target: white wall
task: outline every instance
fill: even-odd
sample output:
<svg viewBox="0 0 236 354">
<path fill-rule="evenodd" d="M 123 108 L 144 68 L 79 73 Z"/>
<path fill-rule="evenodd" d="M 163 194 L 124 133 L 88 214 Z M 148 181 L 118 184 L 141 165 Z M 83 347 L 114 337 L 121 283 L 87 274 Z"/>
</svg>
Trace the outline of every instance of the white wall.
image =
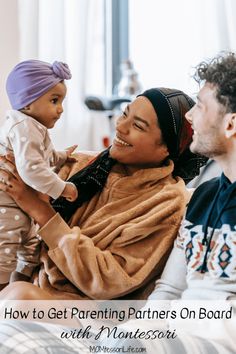
<svg viewBox="0 0 236 354">
<path fill-rule="evenodd" d="M 5 111 L 10 107 L 7 96 L 5 90 L 5 84 L 6 78 L 9 72 L 12 68 L 19 60 L 19 38 L 18 23 L 17 18 L 18 4 L 18 0 L 9 0 L 11 1 L 0 0 L 0 41 L 1 45 L 0 56 L 0 122 L 2 118 L 3 119 Z"/>
<path fill-rule="evenodd" d="M 236 51 L 236 0 L 129 0 L 129 21 L 130 58 L 133 62 L 135 68 L 139 74 L 141 83 L 144 89 L 152 87 L 163 86 L 181 89 L 192 95 L 198 90 L 198 86 L 191 77 L 194 71 L 193 68 L 202 60 L 214 57 L 221 51 Z"/>
</svg>

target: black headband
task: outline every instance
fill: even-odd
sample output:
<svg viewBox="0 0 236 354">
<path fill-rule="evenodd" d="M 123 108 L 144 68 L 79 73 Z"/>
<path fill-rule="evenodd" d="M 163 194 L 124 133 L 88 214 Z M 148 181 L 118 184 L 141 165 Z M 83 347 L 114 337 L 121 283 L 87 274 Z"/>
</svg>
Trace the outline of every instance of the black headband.
<svg viewBox="0 0 236 354">
<path fill-rule="evenodd" d="M 171 157 L 173 158 L 178 157 L 179 151 L 179 138 L 178 134 L 180 129 L 181 121 L 174 111 L 174 108 L 171 102 L 172 98 L 180 96 L 184 96 L 187 102 L 188 106 L 188 111 L 194 104 L 191 98 L 186 95 L 181 91 L 177 90 L 170 90 L 169 89 L 170 93 L 166 93 L 162 92 L 167 89 L 152 88 L 154 89 L 147 90 L 139 96 L 143 96 L 149 99 L 156 113 L 158 118 L 158 122 L 165 142 L 168 148 Z"/>
<path fill-rule="evenodd" d="M 193 107 L 194 102 L 190 97 L 180 90 L 164 88 L 152 88 L 139 95 L 147 98 L 151 103 L 156 113 L 158 121 L 163 137 L 168 149 L 171 158 L 175 164 L 174 174 L 182 177 L 187 182 L 199 174 L 199 168 L 206 163 L 207 158 L 198 155 L 191 152 L 189 148 L 192 140 L 192 129 L 190 123 L 185 118 L 185 113 Z"/>
</svg>

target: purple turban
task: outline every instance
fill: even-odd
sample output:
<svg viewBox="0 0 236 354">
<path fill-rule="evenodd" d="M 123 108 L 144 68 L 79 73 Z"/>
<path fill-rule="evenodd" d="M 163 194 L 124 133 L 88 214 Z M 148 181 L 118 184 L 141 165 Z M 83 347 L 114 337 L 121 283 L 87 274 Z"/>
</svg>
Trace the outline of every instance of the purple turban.
<svg viewBox="0 0 236 354">
<path fill-rule="evenodd" d="M 16 65 L 10 73 L 7 79 L 6 86 L 7 93 L 11 104 L 12 108 L 18 110 L 23 108 L 34 101 L 40 97 L 53 87 L 63 80 L 68 80 L 72 78 L 71 73 L 69 68 L 67 64 L 60 62 L 56 61 L 52 64 L 45 62 L 37 60 L 28 60 L 20 63 Z"/>
</svg>

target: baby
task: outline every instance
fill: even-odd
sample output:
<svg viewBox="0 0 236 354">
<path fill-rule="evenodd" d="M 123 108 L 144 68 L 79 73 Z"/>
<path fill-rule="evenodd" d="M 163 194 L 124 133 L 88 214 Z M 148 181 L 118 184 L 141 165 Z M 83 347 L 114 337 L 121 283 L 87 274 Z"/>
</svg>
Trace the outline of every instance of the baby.
<svg viewBox="0 0 236 354">
<path fill-rule="evenodd" d="M 7 112 L 4 124 L 0 128 L 0 156 L 9 153 L 14 153 L 17 170 L 24 182 L 36 190 L 56 199 L 61 196 L 70 201 L 76 200 L 78 193 L 74 184 L 61 180 L 52 168 L 58 169 L 64 162 L 74 160 L 70 156 L 77 146 L 73 146 L 62 152 L 55 152 L 47 130 L 53 128 L 63 111 L 63 101 L 66 95 L 66 86 L 64 82 L 72 77 L 67 64 L 55 61 L 52 65 L 38 60 L 27 60 L 16 65 L 7 78 L 6 89 L 13 110 Z M 34 223 L 15 203 L 5 192 L 0 191 L 0 290 L 10 281 L 21 280 L 29 280 L 33 270 L 38 263 L 39 247 L 39 241 Z"/>
</svg>

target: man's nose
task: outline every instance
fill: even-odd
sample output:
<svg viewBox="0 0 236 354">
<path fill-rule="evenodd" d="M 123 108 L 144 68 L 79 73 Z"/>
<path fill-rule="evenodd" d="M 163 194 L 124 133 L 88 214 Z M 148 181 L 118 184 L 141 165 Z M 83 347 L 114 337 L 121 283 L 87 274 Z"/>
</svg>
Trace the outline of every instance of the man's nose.
<svg viewBox="0 0 236 354">
<path fill-rule="evenodd" d="M 185 117 L 191 125 L 192 123 L 192 111 L 194 107 L 192 107 L 187 113 L 186 111 Z"/>
</svg>

